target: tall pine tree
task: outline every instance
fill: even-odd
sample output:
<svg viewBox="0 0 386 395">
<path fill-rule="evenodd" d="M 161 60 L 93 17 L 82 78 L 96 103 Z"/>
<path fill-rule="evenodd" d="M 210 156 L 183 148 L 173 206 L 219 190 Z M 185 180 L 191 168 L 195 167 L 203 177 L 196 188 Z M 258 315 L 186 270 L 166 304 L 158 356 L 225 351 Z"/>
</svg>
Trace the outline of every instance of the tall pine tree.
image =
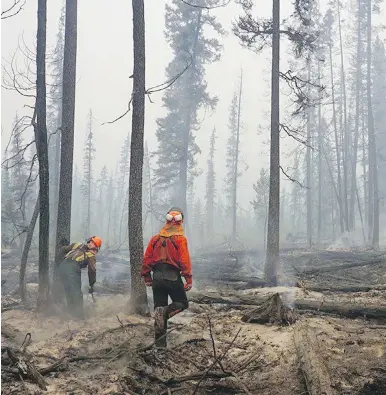
<svg viewBox="0 0 386 395">
<path fill-rule="evenodd" d="M 206 220 L 207 238 L 213 238 L 214 220 L 214 215 L 216 192 L 216 175 L 214 165 L 215 145 L 215 141 L 217 137 L 216 133 L 216 129 L 214 128 L 211 135 L 210 140 L 209 159 L 208 157 L 207 164 L 208 168 L 207 169 L 206 194 Z"/>
<path fill-rule="evenodd" d="M 90 237 L 91 223 L 91 210 L 92 198 L 93 176 L 93 164 L 95 149 L 93 138 L 93 121 L 92 112 L 90 108 L 88 118 L 87 132 L 86 136 L 84 152 L 84 165 L 83 174 L 82 193 L 86 209 L 85 218 L 85 237 Z"/>
<path fill-rule="evenodd" d="M 221 45 L 218 37 L 223 35 L 224 31 L 214 16 L 200 8 L 190 6 L 178 0 L 173 0 L 171 5 L 166 5 L 166 11 L 165 15 L 166 25 L 165 37 L 173 52 L 173 58 L 166 70 L 167 80 L 176 77 L 191 62 L 190 66 L 165 93 L 163 100 L 163 104 L 167 111 L 166 116 L 157 120 L 158 127 L 156 132 L 159 145 L 157 153 L 157 167 L 155 171 L 158 187 L 166 189 L 173 204 L 178 205 L 186 212 L 186 194 L 188 186 L 188 173 L 194 176 L 196 167 L 195 156 L 200 150 L 195 140 L 195 133 L 199 127 L 198 111 L 202 108 L 214 108 L 218 99 L 209 95 L 205 78 L 205 65 L 219 60 L 221 53 Z M 202 0 L 199 5 L 204 6 L 216 5 L 216 0 Z M 206 37 L 205 33 L 208 28 L 215 32 L 215 37 Z"/>
</svg>

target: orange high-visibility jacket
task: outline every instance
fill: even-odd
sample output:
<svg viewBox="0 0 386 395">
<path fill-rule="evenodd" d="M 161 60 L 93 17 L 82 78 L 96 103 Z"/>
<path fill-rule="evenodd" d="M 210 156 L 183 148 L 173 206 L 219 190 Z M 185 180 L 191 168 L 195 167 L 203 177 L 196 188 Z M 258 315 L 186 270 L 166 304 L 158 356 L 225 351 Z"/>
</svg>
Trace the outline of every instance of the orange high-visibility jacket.
<svg viewBox="0 0 386 395">
<path fill-rule="evenodd" d="M 175 235 L 167 237 L 161 236 L 157 234 L 150 241 L 145 252 L 141 273 L 141 276 L 145 277 L 149 275 L 153 268 L 158 263 L 165 263 L 173 266 L 180 270 L 181 274 L 187 281 L 192 278 L 191 267 L 191 263 L 186 236 L 180 235 Z"/>
</svg>

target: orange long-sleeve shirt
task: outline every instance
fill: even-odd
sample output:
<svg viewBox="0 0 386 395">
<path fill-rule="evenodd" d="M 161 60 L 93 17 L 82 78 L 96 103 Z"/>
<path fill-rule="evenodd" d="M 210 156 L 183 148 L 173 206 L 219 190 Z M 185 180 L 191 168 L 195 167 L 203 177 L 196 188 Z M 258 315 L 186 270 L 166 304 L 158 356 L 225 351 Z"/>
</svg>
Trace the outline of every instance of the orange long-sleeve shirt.
<svg viewBox="0 0 386 395">
<path fill-rule="evenodd" d="M 149 275 L 153 268 L 158 263 L 166 263 L 171 265 L 180 270 L 182 276 L 185 277 L 186 281 L 191 281 L 192 275 L 191 261 L 186 237 L 182 235 L 175 235 L 168 237 L 163 237 L 159 235 L 155 235 L 150 241 L 145 251 L 141 273 L 141 276 L 145 277 Z"/>
</svg>

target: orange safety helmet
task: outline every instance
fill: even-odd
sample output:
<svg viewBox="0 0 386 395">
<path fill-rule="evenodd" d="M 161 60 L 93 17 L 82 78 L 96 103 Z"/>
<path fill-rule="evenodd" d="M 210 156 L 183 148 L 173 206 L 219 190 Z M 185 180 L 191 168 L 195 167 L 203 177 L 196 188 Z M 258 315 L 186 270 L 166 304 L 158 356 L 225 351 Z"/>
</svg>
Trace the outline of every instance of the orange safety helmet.
<svg viewBox="0 0 386 395">
<path fill-rule="evenodd" d="M 102 244 L 102 239 L 96 236 L 94 236 L 90 237 L 87 241 L 87 243 L 88 243 L 92 241 L 94 243 L 98 250 L 101 248 Z"/>
</svg>

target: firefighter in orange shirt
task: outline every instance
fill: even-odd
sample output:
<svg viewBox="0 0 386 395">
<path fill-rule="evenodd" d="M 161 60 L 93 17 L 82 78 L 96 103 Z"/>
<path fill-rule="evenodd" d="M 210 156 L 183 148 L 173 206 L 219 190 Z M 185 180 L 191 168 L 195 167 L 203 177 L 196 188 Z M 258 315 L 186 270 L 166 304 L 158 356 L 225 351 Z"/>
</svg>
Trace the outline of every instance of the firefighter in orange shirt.
<svg viewBox="0 0 386 395">
<path fill-rule="evenodd" d="M 152 287 L 154 300 L 155 338 L 157 347 L 166 347 L 166 340 L 167 320 L 187 308 L 188 308 L 188 302 L 186 294 L 192 287 L 192 279 L 191 264 L 187 241 L 182 224 L 183 222 L 183 214 L 181 209 L 173 207 L 168 212 L 166 216 L 166 223 L 159 233 L 152 238 L 149 243 L 145 252 L 141 273 L 147 286 Z M 168 297 L 170 296 L 172 303 L 168 306 Z M 185 285 L 182 280 L 183 276 L 185 280 Z"/>
</svg>

